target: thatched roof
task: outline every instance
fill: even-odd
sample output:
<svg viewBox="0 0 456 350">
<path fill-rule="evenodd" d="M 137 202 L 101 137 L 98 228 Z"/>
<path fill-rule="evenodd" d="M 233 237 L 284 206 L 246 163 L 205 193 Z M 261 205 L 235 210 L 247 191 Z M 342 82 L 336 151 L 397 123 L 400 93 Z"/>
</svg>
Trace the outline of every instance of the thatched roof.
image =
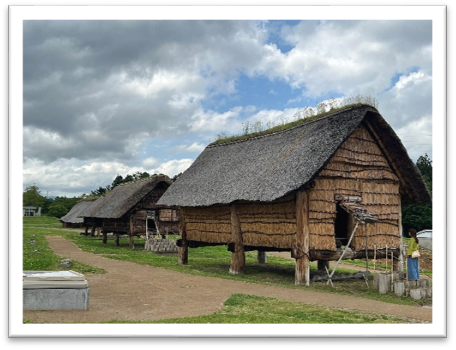
<svg viewBox="0 0 456 350">
<path fill-rule="evenodd" d="M 117 186 L 114 189 L 104 196 L 97 199 L 90 210 L 83 212 L 84 217 L 117 219 L 128 213 L 137 206 L 138 203 L 149 195 L 159 183 L 165 183 L 168 187 L 172 182 L 170 178 L 164 175 L 156 175 L 148 178 L 132 182 L 125 183 Z"/>
<path fill-rule="evenodd" d="M 59 221 L 66 223 L 81 223 L 83 222 L 83 218 L 81 217 L 81 213 L 93 205 L 94 200 L 84 200 L 75 204 L 71 209 L 65 216 L 61 217 Z"/>
<path fill-rule="evenodd" d="M 78 217 L 80 218 L 89 217 L 98 210 L 102 206 L 104 199 L 105 196 L 100 196 L 94 200 L 90 200 L 88 205 L 79 213 Z"/>
<path fill-rule="evenodd" d="M 374 107 L 362 105 L 352 107 L 302 124 L 287 130 L 259 137 L 208 146 L 188 169 L 179 177 L 159 200 L 158 204 L 165 205 L 189 207 L 231 203 L 238 200 L 259 201 L 272 201 L 300 189 L 312 180 L 324 167 L 342 144 L 355 130 L 361 123 L 368 122 L 377 135 L 381 147 L 389 163 L 394 166 L 406 195 L 414 202 L 430 202 L 430 196 L 419 171 L 408 155 L 405 148 L 393 130 Z"/>
</svg>

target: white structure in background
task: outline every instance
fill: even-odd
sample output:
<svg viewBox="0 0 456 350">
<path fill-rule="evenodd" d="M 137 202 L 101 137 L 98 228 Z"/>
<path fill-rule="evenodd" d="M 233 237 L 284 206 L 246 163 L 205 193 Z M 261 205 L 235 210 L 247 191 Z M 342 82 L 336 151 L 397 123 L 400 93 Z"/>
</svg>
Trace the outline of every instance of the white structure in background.
<svg viewBox="0 0 456 350">
<path fill-rule="evenodd" d="M 419 245 L 422 247 L 432 250 L 432 230 L 430 229 L 425 229 L 427 230 L 423 230 L 417 233 L 417 237 L 419 240 Z"/>
<path fill-rule="evenodd" d="M 30 206 L 27 206 L 23 207 L 23 216 L 41 216 L 41 207 Z"/>
</svg>

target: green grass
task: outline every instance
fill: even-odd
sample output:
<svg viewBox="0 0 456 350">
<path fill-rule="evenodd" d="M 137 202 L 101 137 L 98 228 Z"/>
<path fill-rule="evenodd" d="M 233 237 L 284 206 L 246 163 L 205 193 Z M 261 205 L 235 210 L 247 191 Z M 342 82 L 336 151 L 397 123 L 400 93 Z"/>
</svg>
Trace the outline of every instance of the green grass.
<svg viewBox="0 0 456 350">
<path fill-rule="evenodd" d="M 307 324 L 380 324 L 407 323 L 411 322 L 405 319 L 369 313 L 356 312 L 339 309 L 309 305 L 296 302 L 290 302 L 272 298 L 241 294 L 233 294 L 224 304 L 222 310 L 209 315 L 192 317 L 165 319 L 154 321 L 140 322 L 142 323 L 179 324 L 294 324 L 302 323 Z M 124 321 L 112 320 L 105 323 L 125 323 Z M 135 321 L 130 323 L 139 323 Z"/>
<path fill-rule="evenodd" d="M 217 145 L 225 143 L 253 138 L 258 136 L 262 136 L 291 129 L 299 125 L 305 124 L 310 122 L 341 111 L 359 106 L 366 105 L 370 105 L 376 108 L 376 104 L 375 100 L 371 97 L 367 96 L 356 96 L 347 100 L 350 101 L 346 104 L 336 108 L 332 108 L 328 111 L 324 111 L 314 115 L 308 117 L 303 119 L 299 119 L 288 123 L 277 125 L 267 129 L 255 132 L 241 134 L 224 137 L 222 137 L 211 143 L 210 145 Z"/>
<path fill-rule="evenodd" d="M 260 284 L 279 286 L 292 289 L 306 289 L 336 294 L 353 295 L 364 298 L 402 305 L 422 305 L 430 301 L 424 299 L 416 300 L 398 296 L 393 293 L 380 294 L 373 286 L 373 274 L 369 276 L 368 283 L 363 279 L 349 279 L 333 281 L 333 286 L 324 282 L 311 282 L 309 286 L 295 286 L 295 260 L 268 255 L 266 264 L 258 264 L 256 251 L 246 253 L 246 265 L 243 273 L 234 275 L 228 273 L 232 254 L 223 246 L 189 248 L 188 265 L 179 265 L 176 253 L 157 253 L 144 250 L 144 239 L 135 238 L 133 249 L 129 247 L 129 238 L 120 238 L 118 247 L 113 238 L 108 238 L 107 244 L 103 244 L 102 238 L 81 235 L 82 229 L 63 229 L 56 218 L 42 217 L 23 217 L 23 270 L 59 270 L 57 266 L 63 258 L 72 258 L 58 256 L 50 249 L 46 239 L 46 235 L 60 235 L 74 243 L 84 251 L 101 255 L 113 259 L 148 265 L 200 276 L 215 277 Z M 234 296 L 226 302 L 223 310 L 209 316 L 146 323 L 295 323 L 340 323 L 340 319 L 347 319 L 341 323 L 394 323 L 398 320 L 374 315 L 366 315 L 331 309 L 318 308 L 311 306 L 250 296 Z M 106 271 L 73 260 L 71 270 L 85 274 L 100 274 Z M 365 260 L 357 267 L 356 260 L 353 269 L 338 268 L 337 272 L 351 273 L 365 269 Z M 312 262 L 310 266 L 311 270 L 316 269 L 316 263 Z M 271 303 L 277 303 L 277 307 L 270 307 Z M 322 316 L 314 320 L 313 314 Z M 277 310 L 284 309 L 283 314 Z M 114 320 L 109 322 L 120 323 Z"/>
</svg>

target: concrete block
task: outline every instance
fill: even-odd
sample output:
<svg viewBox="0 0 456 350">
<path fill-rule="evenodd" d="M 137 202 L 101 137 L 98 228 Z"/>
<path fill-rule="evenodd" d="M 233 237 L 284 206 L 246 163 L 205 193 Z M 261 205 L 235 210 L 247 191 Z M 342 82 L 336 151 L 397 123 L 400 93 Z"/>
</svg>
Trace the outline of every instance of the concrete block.
<svg viewBox="0 0 456 350">
<path fill-rule="evenodd" d="M 394 291 L 397 296 L 402 296 L 406 295 L 406 283 L 403 281 L 398 281 L 394 282 Z"/>
<path fill-rule="evenodd" d="M 385 294 L 391 291 L 391 274 L 387 273 L 381 273 L 383 274 L 378 274 L 378 289 L 380 293 L 381 294 Z"/>
<path fill-rule="evenodd" d="M 418 280 L 409 280 L 409 288 L 411 289 L 415 289 L 420 287 L 420 281 Z"/>
<path fill-rule="evenodd" d="M 88 310 L 89 306 L 89 299 L 90 289 L 84 275 L 71 271 L 24 271 L 23 278 L 23 310 Z"/>
<path fill-rule="evenodd" d="M 425 288 L 429 288 L 430 286 L 430 280 L 428 279 L 420 279 L 419 282 L 420 283 L 420 287 Z"/>
<path fill-rule="evenodd" d="M 422 290 L 419 288 L 415 288 L 417 289 L 410 289 L 410 297 L 415 300 L 418 300 L 422 298 Z"/>
<path fill-rule="evenodd" d="M 428 297 L 432 297 L 432 288 L 428 287 L 430 288 L 426 288 L 423 290 L 425 290 L 427 298 Z"/>
<path fill-rule="evenodd" d="M 89 301 L 90 287 L 85 288 L 73 289 L 23 289 L 23 309 L 26 310 L 89 310 Z"/>
</svg>

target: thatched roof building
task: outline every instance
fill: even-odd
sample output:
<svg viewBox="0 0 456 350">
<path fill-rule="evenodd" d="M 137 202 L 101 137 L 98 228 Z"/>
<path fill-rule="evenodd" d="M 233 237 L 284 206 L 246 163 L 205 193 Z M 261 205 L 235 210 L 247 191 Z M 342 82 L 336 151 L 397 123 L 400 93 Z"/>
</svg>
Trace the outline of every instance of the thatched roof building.
<svg viewBox="0 0 456 350">
<path fill-rule="evenodd" d="M 93 204 L 94 200 L 82 200 L 74 205 L 68 213 L 64 216 L 59 219 L 60 222 L 62 222 L 62 228 L 78 228 L 84 226 L 84 221 L 82 216 L 81 218 L 81 214 Z"/>
<path fill-rule="evenodd" d="M 84 223 L 96 227 L 102 227 L 102 231 L 105 236 L 109 231 L 118 234 L 126 234 L 130 235 L 131 246 L 133 243 L 133 236 L 141 234 L 147 235 L 148 230 L 154 230 L 162 232 L 166 232 L 177 226 L 177 222 L 173 222 L 169 220 L 160 221 L 160 209 L 169 212 L 171 209 L 165 206 L 161 209 L 156 204 L 158 200 L 163 194 L 173 181 L 165 175 L 154 175 L 154 176 L 144 179 L 119 185 L 105 195 L 94 201 L 91 207 L 82 213 L 84 217 Z M 173 219 L 178 221 L 178 217 L 174 212 Z"/>
<path fill-rule="evenodd" d="M 396 134 L 375 108 L 365 105 L 357 105 L 303 123 L 288 130 L 242 140 L 210 145 L 202 152 L 189 169 L 180 176 L 160 199 L 158 204 L 181 207 L 183 247 L 210 244 L 230 244 L 234 251 L 231 272 L 236 273 L 242 269 L 243 251 L 248 249 L 267 250 L 289 250 L 299 260 L 305 257 L 311 260 L 333 260 L 340 256 L 340 246 L 347 244 L 356 222 L 362 223 L 350 244 L 353 254 L 349 257 L 371 256 L 375 250 L 387 248 L 397 256 L 400 240 L 400 214 L 401 202 L 428 203 L 431 199 L 420 173 Z"/>
</svg>

